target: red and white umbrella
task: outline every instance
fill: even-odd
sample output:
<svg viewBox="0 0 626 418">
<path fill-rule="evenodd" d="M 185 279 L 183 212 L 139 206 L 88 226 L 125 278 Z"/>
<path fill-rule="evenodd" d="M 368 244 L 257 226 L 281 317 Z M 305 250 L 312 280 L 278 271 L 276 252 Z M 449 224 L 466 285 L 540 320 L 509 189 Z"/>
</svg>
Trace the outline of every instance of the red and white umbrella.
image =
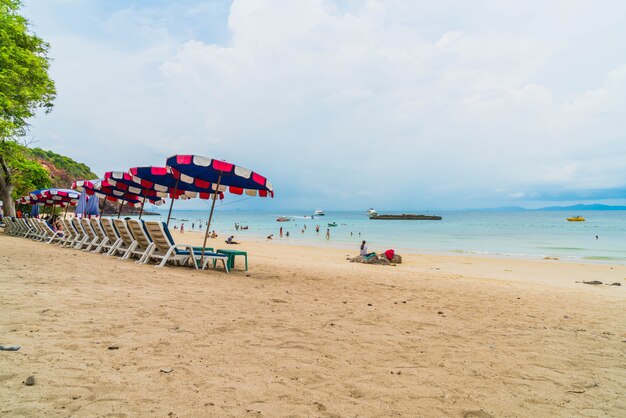
<svg viewBox="0 0 626 418">
<path fill-rule="evenodd" d="M 194 155 L 175 155 L 167 159 L 166 166 L 171 173 L 184 184 L 192 185 L 216 195 L 222 192 L 228 191 L 232 194 L 265 197 L 274 197 L 273 185 L 263 176 L 253 171 L 222 160 L 218 160 L 206 157 Z M 215 205 L 215 198 L 212 204 L 203 244 L 201 263 L 203 264 L 204 252 Z"/>
</svg>

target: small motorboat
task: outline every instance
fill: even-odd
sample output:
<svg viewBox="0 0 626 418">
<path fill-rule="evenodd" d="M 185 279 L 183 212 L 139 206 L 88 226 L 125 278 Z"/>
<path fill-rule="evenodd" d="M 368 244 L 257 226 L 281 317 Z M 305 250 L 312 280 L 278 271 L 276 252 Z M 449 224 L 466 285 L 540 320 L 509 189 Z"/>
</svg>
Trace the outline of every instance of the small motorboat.
<svg viewBox="0 0 626 418">
<path fill-rule="evenodd" d="M 372 216 L 376 216 L 378 215 L 376 210 L 372 208 L 371 208 L 367 210 L 367 214 L 370 218 Z"/>
<path fill-rule="evenodd" d="M 333 223 L 328 223 L 328 227 L 336 227 L 337 225 L 337 223 L 335 222 L 331 222 Z"/>
<path fill-rule="evenodd" d="M 570 222 L 582 222 L 586 220 L 584 217 L 580 216 L 574 216 L 576 217 L 565 218 Z"/>
<path fill-rule="evenodd" d="M 277 222 L 287 222 L 292 220 L 292 218 L 283 216 L 281 216 L 276 219 Z"/>
<path fill-rule="evenodd" d="M 319 210 L 319 209 L 314 212 L 313 216 L 325 216 L 325 214 L 323 210 Z"/>
</svg>

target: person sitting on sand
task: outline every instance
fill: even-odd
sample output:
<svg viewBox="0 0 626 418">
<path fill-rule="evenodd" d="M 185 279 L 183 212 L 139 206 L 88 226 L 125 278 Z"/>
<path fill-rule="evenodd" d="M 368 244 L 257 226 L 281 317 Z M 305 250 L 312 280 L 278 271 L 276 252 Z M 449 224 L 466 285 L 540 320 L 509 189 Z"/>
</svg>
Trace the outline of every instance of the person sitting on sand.
<svg viewBox="0 0 626 418">
<path fill-rule="evenodd" d="M 228 244 L 239 244 L 239 243 L 234 241 L 234 236 L 230 235 L 232 236 L 229 236 L 227 240 L 225 242 Z"/>
<path fill-rule="evenodd" d="M 216 238 L 218 236 L 214 230 L 213 230 L 210 236 L 212 238 Z"/>
<path fill-rule="evenodd" d="M 367 249 L 366 242 L 367 241 L 363 240 L 361 245 L 360 248 L 360 255 L 362 256 L 366 256 L 367 254 Z"/>
<path fill-rule="evenodd" d="M 375 254 L 375 252 L 369 253 L 368 253 L 367 249 L 366 242 L 364 239 L 360 247 L 360 256 L 369 257 Z"/>
</svg>

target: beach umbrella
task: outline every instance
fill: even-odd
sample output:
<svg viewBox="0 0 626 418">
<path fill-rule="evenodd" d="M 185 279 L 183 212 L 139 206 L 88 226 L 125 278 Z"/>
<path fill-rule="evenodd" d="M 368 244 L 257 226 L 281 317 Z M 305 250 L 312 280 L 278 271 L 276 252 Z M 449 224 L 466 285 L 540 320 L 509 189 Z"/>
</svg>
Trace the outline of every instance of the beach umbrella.
<svg viewBox="0 0 626 418">
<path fill-rule="evenodd" d="M 87 190 L 83 189 L 80 191 L 80 195 L 75 211 L 76 216 L 80 215 L 81 216 L 85 216 L 85 210 L 87 202 L 87 196 L 86 191 Z"/>
<path fill-rule="evenodd" d="M 143 204 L 144 198 L 156 205 L 160 205 L 164 203 L 163 199 L 158 197 L 148 198 L 141 197 L 126 190 L 121 190 L 112 186 L 108 182 L 101 180 L 80 180 L 72 183 L 72 189 L 79 190 L 85 189 L 88 195 L 94 195 L 113 202 L 120 202 L 120 207 L 118 213 L 118 219 L 120 216 L 123 205 L 126 205 L 137 208 Z"/>
<path fill-rule="evenodd" d="M 53 206 L 65 206 L 66 210 L 65 209 L 64 217 L 66 217 L 69 207 L 77 204 L 80 197 L 80 194 L 73 190 L 69 189 L 63 189 L 53 188 L 42 191 L 43 195 L 54 202 Z"/>
<path fill-rule="evenodd" d="M 16 203 L 32 205 L 33 207 L 31 211 L 32 216 L 37 216 L 39 213 L 39 206 L 49 207 L 53 207 L 57 206 L 62 207 L 66 207 L 66 212 L 69 207 L 77 204 L 77 194 L 70 190 L 64 189 L 44 189 L 40 190 L 36 190 L 31 192 L 27 195 L 16 200 Z"/>
<path fill-rule="evenodd" d="M 68 189 L 52 188 L 50 189 L 46 189 L 41 192 L 46 197 L 52 200 L 57 202 L 70 203 L 77 204 L 80 197 L 80 194 L 74 190 Z"/>
<path fill-rule="evenodd" d="M 58 206 L 66 208 L 65 214 L 67 213 L 67 209 L 71 206 L 75 206 L 78 202 L 80 195 L 76 192 L 74 190 L 57 188 L 52 188 L 48 189 L 44 189 L 31 192 L 29 195 L 35 203 L 53 207 Z"/>
<path fill-rule="evenodd" d="M 94 195 L 89 198 L 86 205 L 85 210 L 85 214 L 91 216 L 99 216 L 99 201 L 98 197 Z"/>
<path fill-rule="evenodd" d="M 175 155 L 167 159 L 166 166 L 175 177 L 179 178 L 182 183 L 195 185 L 217 195 L 218 193 L 228 191 L 232 194 L 265 197 L 274 197 L 273 185 L 263 176 L 250 170 L 225 161 L 194 155 Z M 205 249 L 215 204 L 215 198 L 212 203 L 204 239 L 201 260 L 201 265 L 203 262 Z"/>
<path fill-rule="evenodd" d="M 135 182 L 129 172 L 115 171 L 105 172 L 104 181 L 112 187 L 134 194 L 143 198 L 140 211 L 139 219 L 141 219 L 145 202 L 148 199 L 158 199 L 157 193 L 154 189 L 142 187 L 142 184 Z"/>
<path fill-rule="evenodd" d="M 174 199 L 188 199 L 192 198 L 209 199 L 214 198 L 216 195 L 202 187 L 180 181 L 179 177 L 174 176 L 172 172 L 165 167 L 144 166 L 142 167 L 135 167 L 128 170 L 133 182 L 143 188 L 154 190 L 159 197 L 171 197 L 170 206 L 167 219 L 167 225 L 169 226 Z M 224 197 L 224 193 L 220 192 L 217 196 L 222 200 Z"/>
</svg>

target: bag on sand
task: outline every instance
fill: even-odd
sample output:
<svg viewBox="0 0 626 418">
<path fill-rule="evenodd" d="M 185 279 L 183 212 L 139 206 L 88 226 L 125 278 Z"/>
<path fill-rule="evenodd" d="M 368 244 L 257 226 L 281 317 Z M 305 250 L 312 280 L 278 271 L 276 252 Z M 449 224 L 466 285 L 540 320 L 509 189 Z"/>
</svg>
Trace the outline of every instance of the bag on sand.
<svg viewBox="0 0 626 418">
<path fill-rule="evenodd" d="M 387 259 L 390 261 L 392 260 L 395 254 L 395 251 L 393 249 L 389 249 L 384 252 L 384 253 Z"/>
</svg>

